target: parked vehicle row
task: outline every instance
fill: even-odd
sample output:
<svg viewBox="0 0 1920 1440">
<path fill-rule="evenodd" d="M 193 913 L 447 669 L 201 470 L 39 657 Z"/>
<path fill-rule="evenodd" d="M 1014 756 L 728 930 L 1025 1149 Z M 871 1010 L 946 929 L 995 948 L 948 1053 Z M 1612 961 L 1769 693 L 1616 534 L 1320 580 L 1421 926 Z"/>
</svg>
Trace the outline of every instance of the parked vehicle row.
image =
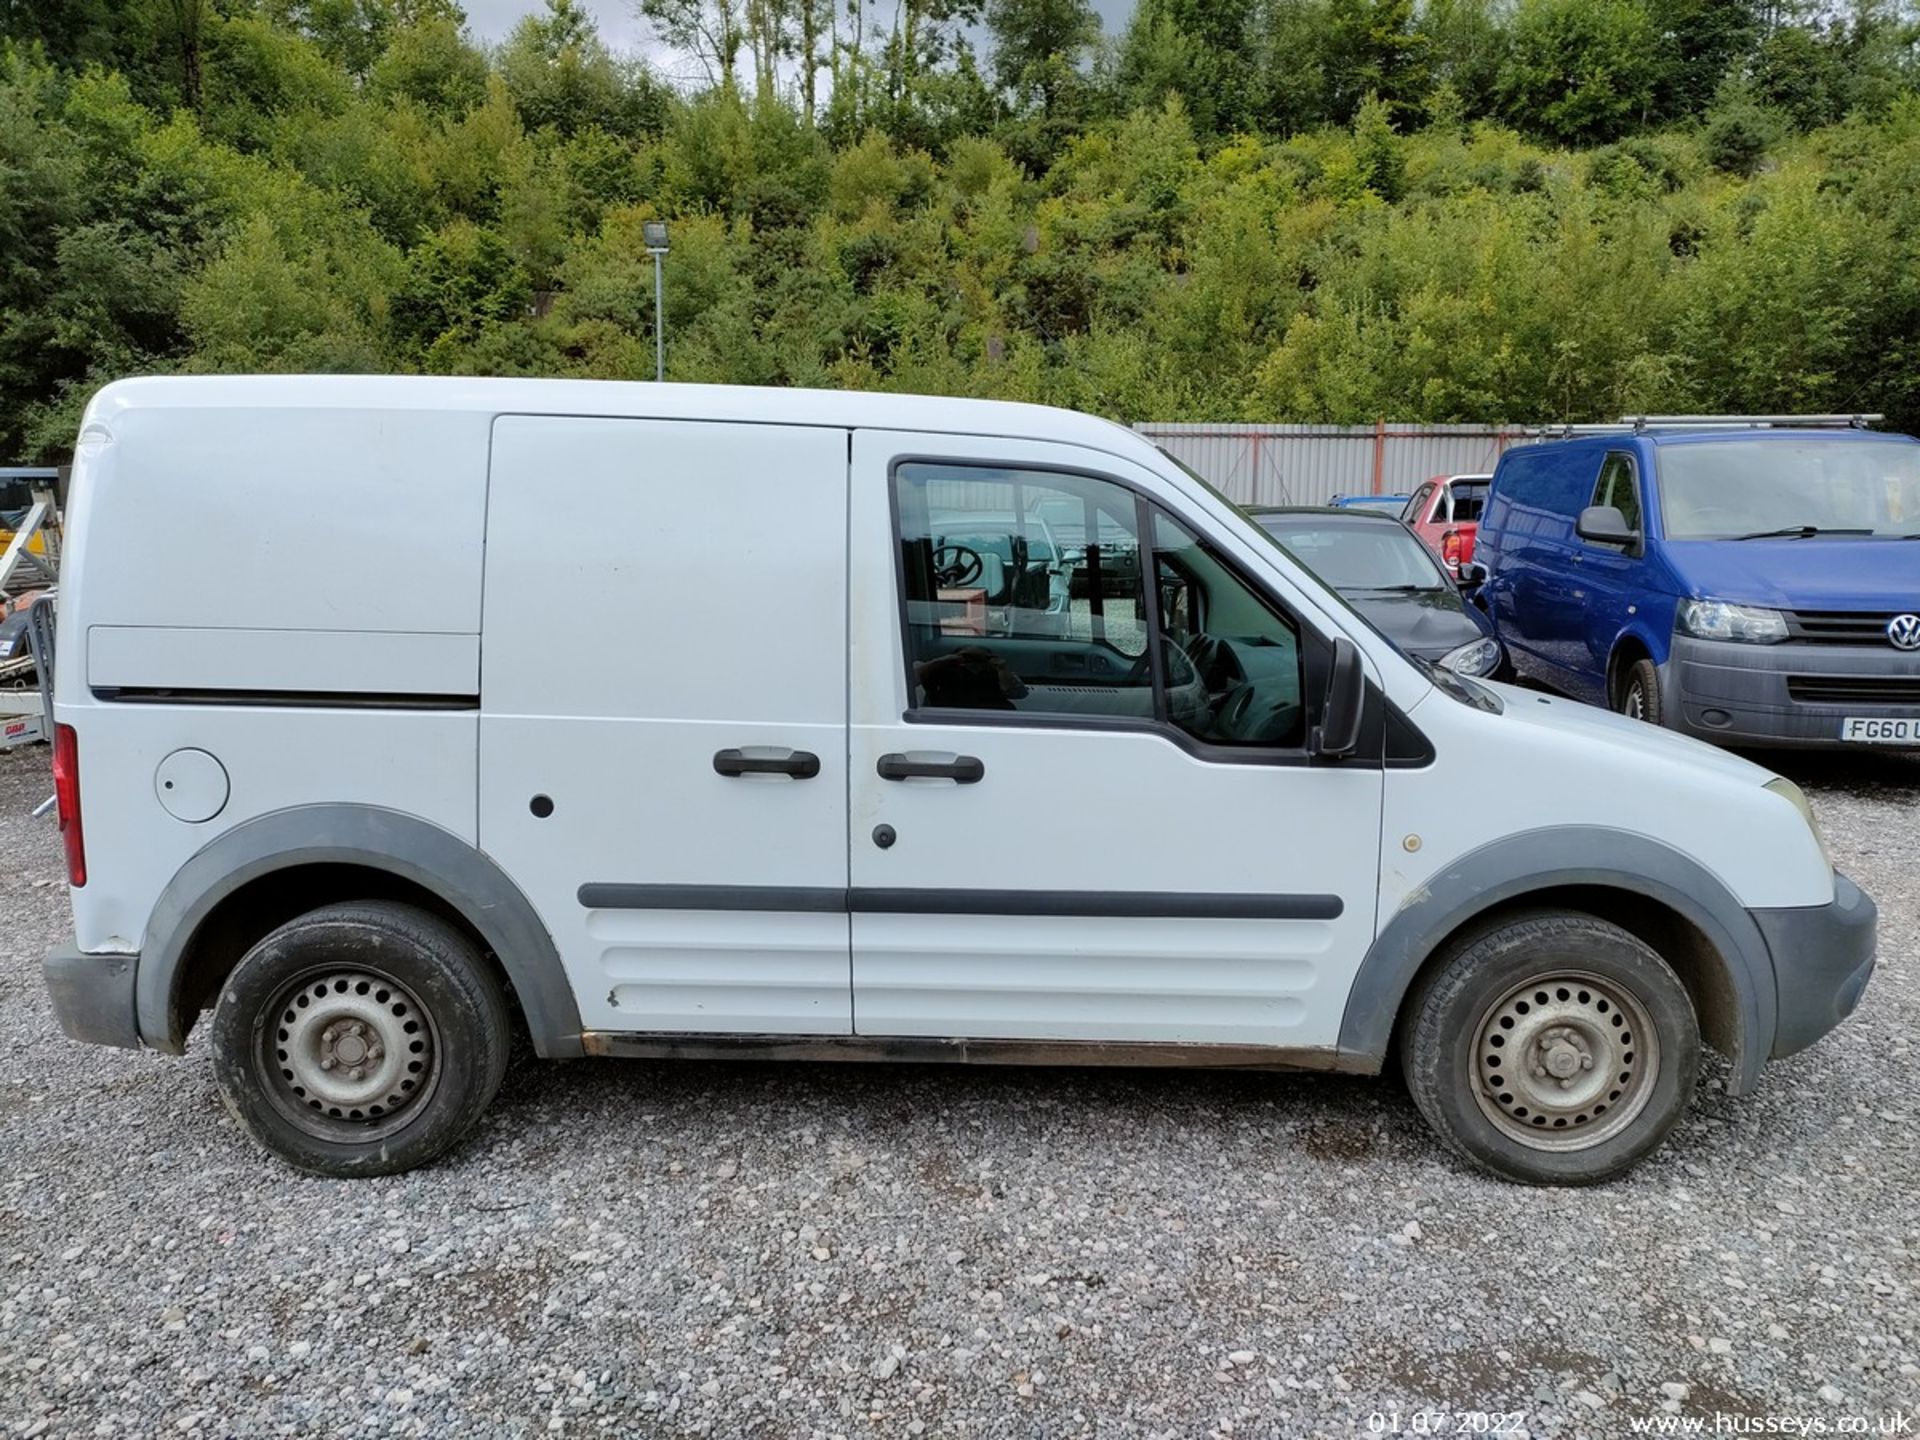
<svg viewBox="0 0 1920 1440">
<path fill-rule="evenodd" d="M 1414 574 L 1391 519 L 1275 521 L 1285 544 L 1127 429 L 1043 407 L 894 395 L 554 381 L 324 377 L 170 377 L 117 383 L 92 398 L 75 459 L 53 686 L 55 778 L 76 932 L 45 966 L 57 1016 L 75 1038 L 179 1054 L 204 1022 L 222 1095 L 245 1129 L 290 1164 L 333 1176 L 393 1172 L 434 1159 L 467 1134 L 502 1083 L 515 1028 L 542 1054 L 1298 1067 L 1377 1075 L 1392 1053 L 1423 1116 L 1460 1155 L 1509 1179 L 1571 1185 L 1617 1176 L 1660 1146 L 1691 1098 L 1702 1039 L 1728 1053 L 1733 1096 L 1852 1012 L 1874 966 L 1874 904 L 1833 869 L 1804 796 L 1759 766 L 1575 702 L 1493 685 L 1408 657 L 1295 553 L 1356 578 Z M 166 567 L 186 547 L 217 559 L 187 588 Z"/>
</svg>

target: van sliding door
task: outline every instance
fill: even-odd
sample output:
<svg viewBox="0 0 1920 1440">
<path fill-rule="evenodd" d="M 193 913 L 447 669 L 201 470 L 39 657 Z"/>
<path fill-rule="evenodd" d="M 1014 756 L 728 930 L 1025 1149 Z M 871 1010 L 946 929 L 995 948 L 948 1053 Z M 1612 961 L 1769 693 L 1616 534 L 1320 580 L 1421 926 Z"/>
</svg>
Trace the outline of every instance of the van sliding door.
<svg viewBox="0 0 1920 1440">
<path fill-rule="evenodd" d="M 588 1031 L 845 1035 L 851 1028 L 846 755 L 846 576 L 847 432 L 825 428 L 616 419 L 507 416 L 495 422 L 487 514 L 479 787 L 479 842 L 524 889 L 558 944 Z"/>
</svg>

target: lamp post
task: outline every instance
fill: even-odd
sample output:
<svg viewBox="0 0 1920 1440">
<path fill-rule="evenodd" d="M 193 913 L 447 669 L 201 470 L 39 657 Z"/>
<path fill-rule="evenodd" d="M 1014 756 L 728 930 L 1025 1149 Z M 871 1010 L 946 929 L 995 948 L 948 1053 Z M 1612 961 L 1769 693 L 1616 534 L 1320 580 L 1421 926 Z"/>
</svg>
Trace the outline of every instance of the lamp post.
<svg viewBox="0 0 1920 1440">
<path fill-rule="evenodd" d="M 648 253 L 653 257 L 655 284 L 656 312 L 655 336 L 656 340 L 656 381 L 664 381 L 664 316 L 663 293 L 663 257 L 669 252 L 668 228 L 663 221 L 643 222 L 643 236 Z"/>
</svg>

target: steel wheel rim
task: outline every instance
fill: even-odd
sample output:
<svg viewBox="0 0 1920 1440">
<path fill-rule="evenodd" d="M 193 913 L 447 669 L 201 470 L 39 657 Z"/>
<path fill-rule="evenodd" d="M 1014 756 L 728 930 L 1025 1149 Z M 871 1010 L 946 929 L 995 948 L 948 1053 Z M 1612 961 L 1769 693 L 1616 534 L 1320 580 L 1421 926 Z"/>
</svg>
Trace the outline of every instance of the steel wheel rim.
<svg viewBox="0 0 1920 1440">
<path fill-rule="evenodd" d="M 1579 1151 L 1604 1143 L 1626 1130 L 1646 1107 L 1660 1072 L 1659 1038 L 1645 1005 L 1625 984 L 1583 971 L 1550 972 L 1514 986 L 1483 1011 L 1475 1029 L 1468 1081 L 1479 1109 L 1501 1133 L 1533 1149 L 1557 1152 Z"/>
<path fill-rule="evenodd" d="M 439 1084 L 441 1045 L 431 1013 L 405 985 L 364 966 L 312 968 L 280 988 L 259 1025 L 259 1067 L 269 1099 L 283 1116 L 306 1133 L 322 1140 L 357 1143 L 384 1138 L 408 1124 Z"/>
</svg>

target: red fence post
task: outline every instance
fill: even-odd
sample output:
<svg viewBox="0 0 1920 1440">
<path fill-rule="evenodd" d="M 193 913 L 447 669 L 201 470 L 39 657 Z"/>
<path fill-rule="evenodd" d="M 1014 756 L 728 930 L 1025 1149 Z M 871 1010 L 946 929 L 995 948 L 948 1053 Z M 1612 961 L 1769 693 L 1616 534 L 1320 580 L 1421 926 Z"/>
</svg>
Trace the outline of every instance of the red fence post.
<svg viewBox="0 0 1920 1440">
<path fill-rule="evenodd" d="M 1385 438 L 1385 419 L 1377 419 L 1375 424 L 1372 490 L 1373 495 L 1383 494 Z"/>
</svg>

